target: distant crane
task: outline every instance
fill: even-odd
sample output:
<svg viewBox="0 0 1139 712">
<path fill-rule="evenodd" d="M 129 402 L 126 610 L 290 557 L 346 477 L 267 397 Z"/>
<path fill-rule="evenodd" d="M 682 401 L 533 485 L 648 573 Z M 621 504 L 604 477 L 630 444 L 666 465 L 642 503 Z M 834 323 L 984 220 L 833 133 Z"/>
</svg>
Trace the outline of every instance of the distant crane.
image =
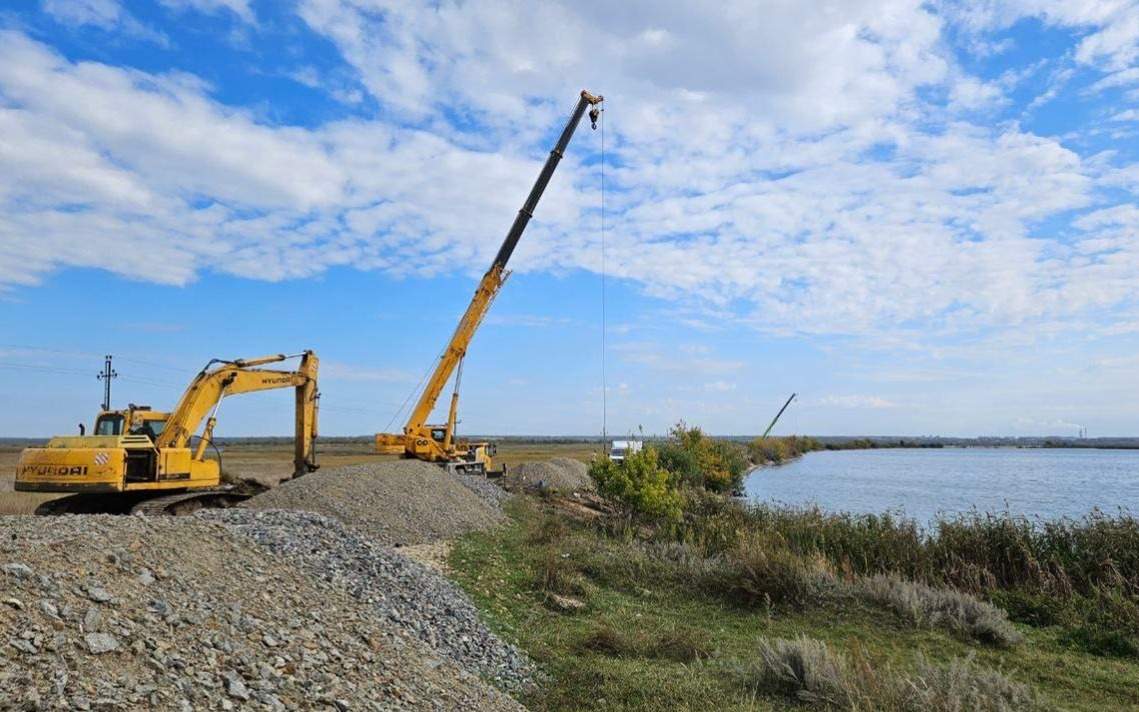
<svg viewBox="0 0 1139 712">
<path fill-rule="evenodd" d="M 767 437 L 787 408 L 796 397 L 797 393 L 792 393 L 782 407 L 775 416 L 761 437 L 761 439 L 765 439 Z"/>
</svg>

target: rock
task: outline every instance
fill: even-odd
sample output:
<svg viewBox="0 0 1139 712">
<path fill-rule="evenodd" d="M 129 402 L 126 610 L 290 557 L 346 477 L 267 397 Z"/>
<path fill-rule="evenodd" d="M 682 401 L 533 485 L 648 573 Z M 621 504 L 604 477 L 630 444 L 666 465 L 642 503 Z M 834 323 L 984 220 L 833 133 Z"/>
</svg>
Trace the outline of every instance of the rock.
<svg viewBox="0 0 1139 712">
<path fill-rule="evenodd" d="M 89 652 L 96 655 L 112 652 L 119 649 L 120 645 L 118 641 L 113 635 L 106 633 L 87 633 L 84 637 Z"/>
<path fill-rule="evenodd" d="M 237 699 L 243 700 L 248 700 L 250 697 L 249 691 L 242 678 L 236 673 L 230 671 L 225 673 L 224 678 L 224 682 L 227 694 Z"/>
<path fill-rule="evenodd" d="M 83 619 L 82 624 L 83 630 L 86 632 L 94 632 L 99 628 L 102 618 L 100 611 L 96 608 L 92 606 L 88 607 Z"/>
<path fill-rule="evenodd" d="M 7 574 L 20 579 L 30 578 L 33 574 L 33 570 L 27 565 L 20 563 L 8 563 L 3 565 L 3 571 Z"/>
<path fill-rule="evenodd" d="M 357 465 L 325 470 L 286 482 L 247 501 L 246 506 L 256 509 L 288 509 L 314 512 L 334 517 L 350 528 L 380 543 L 388 546 L 426 543 L 497 525 L 503 516 L 497 504 L 489 503 L 468 486 L 469 477 L 450 474 L 436 465 L 414 460 Z"/>
<path fill-rule="evenodd" d="M 322 580 L 334 582 L 374 608 L 381 618 L 397 629 L 424 642 L 437 652 L 476 674 L 493 680 L 506 690 L 522 689 L 531 684 L 534 667 L 521 651 L 499 639 L 485 627 L 476 608 L 461 590 L 439 573 L 390 549 L 382 547 L 330 518 L 305 512 L 229 509 L 199 512 L 198 517 L 221 521 L 272 552 L 286 556 Z"/>
<path fill-rule="evenodd" d="M 102 587 L 92 587 L 87 590 L 87 597 L 91 600 L 98 603 L 105 603 L 112 600 L 112 595 Z"/>
<path fill-rule="evenodd" d="M 7 517 L 0 543 L 0 560 L 24 566 L 0 575 L 0 598 L 17 596 L 25 605 L 19 610 L 0 605 L 0 708 L 218 710 L 226 703 L 234 709 L 267 710 L 334 707 L 336 699 L 356 710 L 478 710 L 518 712 L 521 706 L 483 680 L 504 679 L 503 687 L 520 685 L 534 670 L 524 656 L 488 633 L 468 599 L 454 585 L 332 519 L 306 513 L 229 510 L 232 522 L 209 516 L 150 518 L 91 515 L 64 517 Z M 394 625 L 382 611 L 398 607 L 404 620 Z M 458 496 L 478 508 L 486 506 L 464 488 Z M 96 588 L 114 596 L 104 602 Z M 400 506 L 379 500 L 377 506 Z"/>
<path fill-rule="evenodd" d="M 18 610 L 21 610 L 25 607 L 22 601 L 13 597 L 8 598 L 4 598 L 1 602 L 5 604 Z"/>
<path fill-rule="evenodd" d="M 579 599 L 573 597 L 551 593 L 548 598 L 548 602 L 551 608 L 564 612 L 576 612 L 582 610 L 586 607 L 586 603 Z"/>
</svg>

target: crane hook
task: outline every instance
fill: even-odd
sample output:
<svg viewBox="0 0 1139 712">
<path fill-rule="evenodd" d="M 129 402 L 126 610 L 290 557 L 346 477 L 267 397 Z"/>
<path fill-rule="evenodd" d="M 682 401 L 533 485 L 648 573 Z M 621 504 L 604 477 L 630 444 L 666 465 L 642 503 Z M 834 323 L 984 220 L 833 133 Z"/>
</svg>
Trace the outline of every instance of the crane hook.
<svg viewBox="0 0 1139 712">
<path fill-rule="evenodd" d="M 595 104 L 590 110 L 588 114 L 591 122 L 591 127 L 594 131 L 597 129 L 597 123 L 599 119 L 600 115 L 601 109 Z"/>
</svg>

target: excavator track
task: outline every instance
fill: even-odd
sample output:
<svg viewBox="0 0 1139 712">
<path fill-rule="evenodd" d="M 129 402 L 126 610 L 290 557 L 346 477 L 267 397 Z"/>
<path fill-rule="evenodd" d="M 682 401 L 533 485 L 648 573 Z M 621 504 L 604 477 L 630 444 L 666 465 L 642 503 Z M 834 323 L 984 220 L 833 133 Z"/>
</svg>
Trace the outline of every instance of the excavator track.
<svg viewBox="0 0 1139 712">
<path fill-rule="evenodd" d="M 269 488 L 256 482 L 245 480 L 234 486 L 214 489 L 186 491 L 155 497 L 153 493 L 77 494 L 45 502 L 35 510 L 36 515 L 51 516 L 74 514 L 97 514 L 159 516 L 181 516 L 206 508 L 229 508 Z"/>
<path fill-rule="evenodd" d="M 230 508 L 251 497 L 252 493 L 244 493 L 233 490 L 210 490 L 206 491 L 187 492 L 146 499 L 133 506 L 128 513 L 146 516 L 184 516 L 201 509 Z"/>
</svg>

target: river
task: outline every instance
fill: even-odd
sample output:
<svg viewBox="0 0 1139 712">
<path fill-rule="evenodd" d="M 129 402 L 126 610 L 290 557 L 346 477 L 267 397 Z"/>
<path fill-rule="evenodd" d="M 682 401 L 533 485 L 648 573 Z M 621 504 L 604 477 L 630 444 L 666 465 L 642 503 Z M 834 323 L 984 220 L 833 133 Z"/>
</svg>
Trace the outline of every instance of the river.
<svg viewBox="0 0 1139 712">
<path fill-rule="evenodd" d="M 939 514 L 953 514 L 971 511 L 1004 512 L 1046 519 L 1084 516 L 1094 508 L 1116 515 L 1121 509 L 1139 517 L 1139 450 L 978 448 L 943 448 L 939 449 L 888 449 L 814 452 L 783 466 L 759 468 L 748 475 L 745 485 L 746 495 L 754 501 L 802 505 L 814 504 L 828 511 L 862 513 L 901 512 L 923 524 L 929 523 Z"/>
</svg>

